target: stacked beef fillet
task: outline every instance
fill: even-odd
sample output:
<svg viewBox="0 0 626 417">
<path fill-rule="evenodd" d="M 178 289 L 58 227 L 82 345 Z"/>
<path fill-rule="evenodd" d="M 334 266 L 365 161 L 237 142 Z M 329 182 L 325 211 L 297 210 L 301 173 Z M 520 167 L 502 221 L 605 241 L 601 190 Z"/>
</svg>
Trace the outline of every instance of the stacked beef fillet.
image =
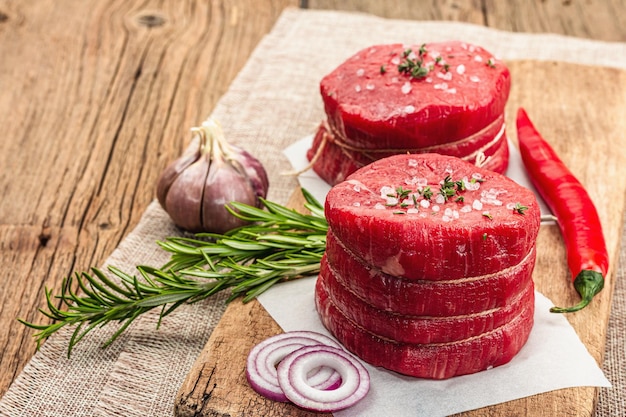
<svg viewBox="0 0 626 417">
<path fill-rule="evenodd" d="M 359 168 L 378 159 L 396 154 L 415 153 L 437 153 L 455 156 L 473 163 L 479 158 L 485 157 L 484 167 L 502 173 L 508 165 L 508 149 L 504 126 L 504 108 L 510 91 L 510 74 L 506 66 L 481 47 L 461 42 L 447 42 L 408 46 L 399 44 L 372 46 L 357 53 L 321 80 L 320 88 L 327 118 L 319 128 L 307 156 L 312 163 L 314 171 L 329 184 L 334 185 Z"/>
<path fill-rule="evenodd" d="M 532 192 L 500 174 L 474 166 L 457 158 L 435 154 L 393 156 L 375 162 L 359 170 L 331 189 L 324 204 L 329 227 L 327 247 L 316 286 L 316 305 L 323 323 L 348 349 L 371 364 L 416 377 L 439 379 L 476 372 L 507 363 L 525 344 L 533 323 L 534 289 L 531 276 L 536 256 L 536 242 L 540 221 L 540 210 Z"/>
</svg>

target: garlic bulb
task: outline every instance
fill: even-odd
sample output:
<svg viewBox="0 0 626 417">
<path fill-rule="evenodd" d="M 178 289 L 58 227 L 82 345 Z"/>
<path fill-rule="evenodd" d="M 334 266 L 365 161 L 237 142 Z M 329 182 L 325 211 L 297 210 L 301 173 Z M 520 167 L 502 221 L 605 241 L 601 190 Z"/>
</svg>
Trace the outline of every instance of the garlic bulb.
<svg viewBox="0 0 626 417">
<path fill-rule="evenodd" d="M 221 128 L 216 121 L 209 119 L 200 127 L 191 129 L 199 138 L 199 145 L 197 149 L 190 149 L 181 157 L 173 162 L 164 170 L 159 179 L 157 189 L 157 199 L 176 225 L 191 232 L 204 232 L 223 233 L 247 223 L 226 211 L 225 205 L 235 201 L 254 206 L 260 206 L 259 198 L 265 198 L 269 184 L 266 172 L 261 162 L 244 150 L 226 142 Z"/>
</svg>

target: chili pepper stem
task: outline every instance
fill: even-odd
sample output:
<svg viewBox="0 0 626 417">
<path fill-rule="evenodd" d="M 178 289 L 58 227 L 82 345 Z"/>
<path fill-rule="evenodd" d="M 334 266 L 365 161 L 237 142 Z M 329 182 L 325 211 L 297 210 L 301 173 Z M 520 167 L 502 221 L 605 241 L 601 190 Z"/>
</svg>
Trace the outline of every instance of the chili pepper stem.
<svg viewBox="0 0 626 417">
<path fill-rule="evenodd" d="M 595 295 L 599 293 L 603 288 L 604 284 L 604 279 L 601 273 L 593 270 L 582 270 L 576 277 L 573 283 L 575 288 L 582 298 L 579 303 L 571 307 L 551 307 L 550 312 L 556 313 L 568 313 L 578 311 L 587 306 Z"/>
</svg>

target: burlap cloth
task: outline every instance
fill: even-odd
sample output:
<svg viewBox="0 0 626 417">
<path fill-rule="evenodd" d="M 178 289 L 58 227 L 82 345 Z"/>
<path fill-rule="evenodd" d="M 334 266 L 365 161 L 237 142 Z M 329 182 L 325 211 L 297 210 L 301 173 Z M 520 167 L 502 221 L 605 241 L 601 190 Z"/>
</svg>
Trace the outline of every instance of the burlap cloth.
<svg viewBox="0 0 626 417">
<path fill-rule="evenodd" d="M 374 43 L 435 41 L 459 39 L 482 45 L 503 59 L 529 59 L 554 60 L 626 68 L 626 44 L 600 42 L 550 35 L 515 34 L 460 23 L 387 20 L 367 15 L 290 9 L 285 11 L 270 34 L 263 39 L 227 93 L 218 104 L 213 115 L 223 124 L 227 138 L 242 145 L 262 160 L 271 176 L 270 200 L 285 203 L 297 184 L 295 178 L 281 175 L 289 166 L 281 151 L 289 144 L 313 132 L 324 114 L 317 87 L 321 77 L 357 50 Z M 172 416 L 176 392 L 224 311 L 224 295 L 219 295 L 199 304 L 181 307 L 156 329 L 157 312 L 141 317 L 116 343 L 104 350 L 98 347 L 115 330 L 110 326 L 94 333 L 76 347 L 70 360 L 65 357 L 70 331 L 62 331 L 50 338 L 17 378 L 0 402 L 0 416 Z M 601 390 L 596 416 L 624 415 L 626 400 L 618 394 L 626 391 L 626 286 L 624 282 L 626 251 L 622 246 L 606 352 L 603 368 L 614 388 Z M 159 206 L 155 202 L 149 206 L 138 226 L 106 261 L 132 273 L 136 264 L 162 265 L 168 257 L 154 242 L 177 233 Z"/>
</svg>

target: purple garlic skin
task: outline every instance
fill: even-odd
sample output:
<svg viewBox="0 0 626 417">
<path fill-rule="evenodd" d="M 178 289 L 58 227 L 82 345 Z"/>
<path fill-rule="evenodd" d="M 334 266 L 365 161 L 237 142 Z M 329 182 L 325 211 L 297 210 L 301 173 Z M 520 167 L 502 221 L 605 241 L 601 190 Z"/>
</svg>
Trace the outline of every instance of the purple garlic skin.
<svg viewBox="0 0 626 417">
<path fill-rule="evenodd" d="M 225 206 L 232 202 L 238 202 L 253 206 L 260 207 L 260 198 L 266 198 L 269 183 L 266 171 L 260 161 L 244 150 L 225 141 L 220 127 L 214 120 L 207 120 L 201 127 L 192 129 L 199 137 L 198 149 L 190 150 L 169 165 L 160 176 L 157 187 L 157 200 L 178 227 L 194 233 L 205 232 L 222 234 L 237 227 L 244 226 L 247 222 L 236 217 L 226 210 Z"/>
</svg>

